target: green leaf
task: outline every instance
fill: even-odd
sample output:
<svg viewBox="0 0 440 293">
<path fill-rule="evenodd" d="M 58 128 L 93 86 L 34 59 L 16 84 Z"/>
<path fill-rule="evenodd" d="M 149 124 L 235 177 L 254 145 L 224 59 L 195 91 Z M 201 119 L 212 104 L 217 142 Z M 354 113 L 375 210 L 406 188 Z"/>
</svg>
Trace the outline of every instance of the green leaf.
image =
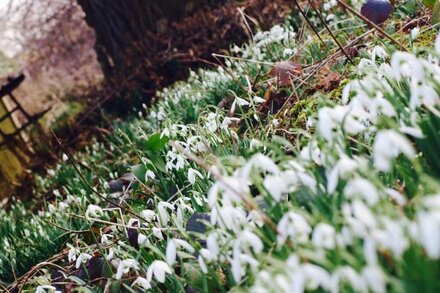
<svg viewBox="0 0 440 293">
<path fill-rule="evenodd" d="M 165 136 L 161 138 L 161 134 L 160 133 L 156 133 L 149 137 L 149 139 L 145 142 L 144 147 L 147 150 L 154 151 L 156 152 L 162 150 L 168 142 L 170 140 Z"/>
<path fill-rule="evenodd" d="M 86 282 L 75 276 L 70 276 L 66 278 L 69 279 L 78 285 L 82 286 L 86 285 Z"/>
<path fill-rule="evenodd" d="M 436 0 L 433 8 L 433 12 L 432 21 L 431 19 L 432 24 L 436 24 L 440 22 L 440 0 Z"/>
<path fill-rule="evenodd" d="M 432 9 L 434 7 L 436 0 L 423 0 L 423 4 L 428 7 Z"/>
<path fill-rule="evenodd" d="M 131 167 L 131 169 L 133 173 L 139 181 L 144 182 L 145 180 L 146 168 L 144 164 L 139 164 Z"/>
<path fill-rule="evenodd" d="M 149 158 L 156 169 L 164 173 L 166 173 L 166 167 L 165 163 L 163 159 L 159 154 L 149 153 L 148 159 Z"/>
</svg>

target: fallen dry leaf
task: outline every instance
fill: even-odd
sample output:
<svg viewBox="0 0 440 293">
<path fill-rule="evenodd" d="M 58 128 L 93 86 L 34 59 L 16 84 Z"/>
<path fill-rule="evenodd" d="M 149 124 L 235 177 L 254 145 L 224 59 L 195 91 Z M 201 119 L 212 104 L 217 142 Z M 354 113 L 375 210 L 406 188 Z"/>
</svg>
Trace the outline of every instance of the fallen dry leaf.
<svg viewBox="0 0 440 293">
<path fill-rule="evenodd" d="M 283 86 L 287 86 L 291 84 L 291 82 L 296 79 L 294 78 L 296 77 L 302 73 L 302 69 L 301 65 L 298 64 L 291 61 L 283 61 L 275 64 L 274 67 L 267 73 L 270 75 L 277 78 L 279 85 Z"/>
</svg>

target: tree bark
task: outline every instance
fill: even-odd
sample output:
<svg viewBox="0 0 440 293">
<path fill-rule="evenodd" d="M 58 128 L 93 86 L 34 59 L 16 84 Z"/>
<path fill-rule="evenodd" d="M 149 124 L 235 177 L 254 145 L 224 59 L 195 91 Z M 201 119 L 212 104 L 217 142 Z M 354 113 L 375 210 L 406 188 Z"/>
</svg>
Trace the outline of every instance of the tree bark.
<svg viewBox="0 0 440 293">
<path fill-rule="evenodd" d="M 84 11 L 87 24 L 95 30 L 96 39 L 96 43 L 95 47 L 99 61 L 106 79 L 111 80 L 116 76 L 120 79 L 121 75 L 127 77 L 134 69 L 139 61 L 144 60 L 148 52 L 160 50 L 159 46 L 165 46 L 160 42 L 154 42 L 152 35 L 160 34 L 169 28 L 168 23 L 179 20 L 199 7 L 207 3 L 213 3 L 213 0 L 133 0 L 76 0 Z"/>
</svg>

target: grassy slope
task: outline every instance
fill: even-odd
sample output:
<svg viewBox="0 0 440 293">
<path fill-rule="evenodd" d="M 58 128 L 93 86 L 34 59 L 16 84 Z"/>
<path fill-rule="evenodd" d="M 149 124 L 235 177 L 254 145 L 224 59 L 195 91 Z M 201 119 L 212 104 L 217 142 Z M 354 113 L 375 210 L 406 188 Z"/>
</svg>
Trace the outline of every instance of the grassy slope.
<svg viewBox="0 0 440 293">
<path fill-rule="evenodd" d="M 349 266 L 361 272 L 367 261 L 362 251 L 365 239 L 357 238 L 343 249 L 324 248 L 313 242 L 304 244 L 291 237 L 298 249 L 291 249 L 289 243 L 272 253 L 277 237 L 271 229 L 270 222 L 279 224 L 288 211 L 299 213 L 317 230 L 318 224 L 329 223 L 338 231 L 344 231 L 343 206 L 348 200 L 342 193 L 350 178 L 343 178 L 331 197 L 327 197 L 326 184 L 340 152 L 352 158 L 362 158 L 371 163 L 360 174 L 374 183 L 377 189 L 395 187 L 409 200 L 420 197 L 438 186 L 434 155 L 430 150 L 436 141 L 424 141 L 417 146 L 425 152 L 416 163 L 402 157 L 397 168 L 380 176 L 374 175 L 371 137 L 375 132 L 353 135 L 345 141 L 346 132 L 338 133 L 342 139 L 333 145 L 314 132 L 318 118 L 314 111 L 337 105 L 342 86 L 329 93 L 314 88 L 325 80 L 325 70 L 339 73 L 348 80 L 364 76 L 376 76 L 374 69 L 358 76 L 357 67 L 348 65 L 344 57 L 333 58 L 326 69 L 313 73 L 318 61 L 330 54 L 316 38 L 308 40 L 308 34 L 297 36 L 289 29 L 276 27 L 270 33 L 257 35 L 253 43 L 233 51 L 237 59 L 227 58 L 227 68 L 195 74 L 185 83 L 180 83 L 158 94 L 160 100 L 148 114 L 140 113 L 140 117 L 118 125 L 118 133 L 111 135 L 106 143 L 96 143 L 84 152 L 74 155 L 81 177 L 68 161 L 61 164 L 45 178 L 41 178 L 37 192 L 42 195 L 51 190 L 56 201 L 45 204 L 44 211 L 37 215 L 30 213 L 20 203 L 10 212 L 2 211 L 1 240 L 7 249 L 0 251 L 1 279 L 8 282 L 27 271 L 29 267 L 56 253 L 67 241 L 84 253 L 116 254 L 115 259 L 137 259 L 140 267 L 137 273 L 127 274 L 125 285 L 113 277 L 108 284 L 126 290 L 138 274 L 142 277 L 153 259 L 165 260 L 166 248 L 175 237 L 187 239 L 197 251 L 203 249 L 181 230 L 193 212 L 206 212 L 212 209 L 205 198 L 213 183 L 219 181 L 224 199 L 226 186 L 230 184 L 241 193 L 265 200 L 268 206 L 266 224 L 260 229 L 244 226 L 263 241 L 263 252 L 250 251 L 242 244 L 243 252 L 259 260 L 259 269 L 247 267 L 247 278 L 242 279 L 232 265 L 235 257 L 228 243 L 224 243 L 226 261 L 212 261 L 207 272 L 200 274 L 201 266 L 193 257 L 184 258 L 164 285 L 151 281 L 155 288 L 173 290 L 189 286 L 205 290 L 226 290 L 238 284 L 244 287 L 257 286 L 264 287 L 263 271 L 281 276 L 286 267 L 279 264 L 294 253 L 300 259 L 322 267 L 335 275 L 340 267 Z M 313 177 L 319 190 L 312 191 L 305 187 L 281 193 L 290 195 L 283 204 L 276 202 L 277 185 L 269 184 L 269 171 L 252 173 L 250 191 L 231 179 L 239 176 L 254 154 L 263 153 L 272 159 L 261 166 L 266 169 L 272 160 L 284 171 L 289 170 L 289 162 L 301 159 L 300 150 L 314 140 L 330 161 L 322 164 L 301 162 L 307 171 L 303 175 Z M 387 249 L 380 250 L 379 263 L 385 272 L 388 288 L 398 291 L 400 287 L 415 288 L 421 284 L 437 286 L 435 279 L 438 263 L 426 258 L 417 243 L 407 249 L 404 256 L 392 257 Z M 90 190 L 88 184 L 104 195 L 110 194 L 106 181 L 131 171 L 138 176 L 128 199 L 120 201 L 121 193 L 112 199 L 124 204 L 123 217 L 113 210 L 105 210 L 99 221 L 84 218 L 91 203 L 106 208 L 106 204 Z M 158 215 L 154 223 L 146 224 L 138 233 L 148 236 L 151 245 L 139 250 L 133 247 L 124 230 L 120 228 L 109 232 L 107 227 L 122 224 L 145 209 L 157 210 Z M 296 63 L 314 65 L 304 69 L 301 79 L 295 81 L 295 87 L 269 87 L 277 81 L 266 74 L 275 62 L 292 57 Z M 343 21 L 331 27 L 343 43 L 367 30 L 356 20 L 339 13 L 335 18 Z M 276 99 L 290 97 L 286 107 L 274 115 L 258 114 L 255 96 L 266 97 L 270 94 Z M 403 120 L 409 107 L 403 102 L 409 95 L 405 84 L 390 83 L 393 91 L 399 95 L 397 99 L 387 95 Z M 386 40 L 369 35 L 367 46 L 354 61 L 357 65 L 362 57 L 370 58 L 368 51 L 376 44 L 384 47 L 390 55 L 396 49 Z M 396 219 L 399 207 L 384 199 L 373 213 L 390 215 L 390 219 Z M 435 30 L 425 27 L 414 47 L 432 44 L 436 35 Z M 29 289 L 50 282 L 49 275 L 39 271 L 40 277 L 29 282 Z M 216 225 L 225 232 L 223 240 L 237 241 L 232 223 L 225 231 L 221 222 Z M 419 209 L 408 204 L 401 219 L 412 221 Z M 121 239 L 122 243 L 100 243 L 104 232 Z M 216 179 L 204 167 L 213 164 L 219 165 L 221 177 Z M 239 118 L 238 122 L 224 118 L 235 99 L 236 109 L 232 117 Z M 198 158 L 180 156 L 179 145 L 194 152 Z M 434 123 L 436 119 L 421 111 L 419 123 Z M 153 226 L 159 227 L 167 240 L 162 240 L 150 234 Z M 398 11 L 388 25 L 388 29 L 401 22 L 402 12 Z M 382 120 L 380 127 L 395 127 L 396 119 Z M 327 34 L 321 34 L 334 53 L 337 47 Z M 408 34 L 395 33 L 402 43 L 408 44 Z M 233 203 L 237 214 L 250 207 Z M 193 170 L 200 172 L 193 183 L 189 178 Z M 153 171 L 155 178 L 146 178 L 147 170 Z M 418 274 L 416 268 L 432 272 L 428 274 Z M 162 202 L 167 201 L 173 205 L 173 212 Z M 326 257 L 312 256 L 317 250 Z M 419 164 L 428 162 L 430 167 L 425 169 Z M 349 281 L 343 286 L 355 286 Z M 216 107 L 221 102 L 226 108 Z M 159 133 L 169 137 L 171 143 Z M 285 49 L 297 49 L 297 53 Z M 114 274 L 118 266 L 115 262 Z"/>
</svg>

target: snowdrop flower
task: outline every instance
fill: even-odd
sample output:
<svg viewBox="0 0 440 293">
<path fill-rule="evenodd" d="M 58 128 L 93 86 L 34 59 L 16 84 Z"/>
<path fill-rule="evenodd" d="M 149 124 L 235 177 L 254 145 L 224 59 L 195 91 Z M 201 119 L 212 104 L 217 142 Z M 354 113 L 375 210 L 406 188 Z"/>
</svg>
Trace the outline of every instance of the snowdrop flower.
<svg viewBox="0 0 440 293">
<path fill-rule="evenodd" d="M 319 223 L 314 229 L 312 236 L 312 240 L 313 244 L 317 247 L 321 247 L 327 249 L 334 249 L 335 245 L 336 232 L 335 231 L 334 227 L 328 224 L 324 223 Z"/>
<path fill-rule="evenodd" d="M 416 82 L 424 80 L 425 72 L 423 66 L 416 57 L 412 54 L 405 52 L 397 52 L 393 54 L 391 61 L 391 67 L 393 74 L 395 78 L 398 82 L 402 80 L 402 78 L 407 78 L 411 77 L 411 80 Z"/>
<path fill-rule="evenodd" d="M 219 254 L 220 248 L 219 250 L 218 238 L 218 234 L 216 233 L 212 233 L 208 235 L 207 240 L 207 248 L 211 255 L 212 255 L 215 257 Z"/>
<path fill-rule="evenodd" d="M 361 73 L 362 72 L 366 69 L 371 68 L 373 68 L 375 65 L 374 61 L 368 59 L 362 58 L 359 63 L 358 65 L 358 69 Z"/>
<path fill-rule="evenodd" d="M 345 281 L 353 288 L 355 292 L 368 292 L 367 285 L 363 278 L 351 267 L 348 266 L 338 267 L 331 277 L 331 292 L 334 293 L 340 292 L 340 284 Z"/>
<path fill-rule="evenodd" d="M 282 218 L 278 224 L 279 235 L 277 237 L 277 242 L 279 247 L 284 244 L 288 237 L 294 242 L 302 243 L 308 240 L 308 237 L 311 231 L 311 228 L 305 218 L 301 215 L 294 212 L 287 212 Z"/>
<path fill-rule="evenodd" d="M 37 287 L 35 293 L 41 293 L 52 292 L 59 293 L 62 291 L 56 290 L 56 287 L 49 285 L 41 285 Z"/>
<path fill-rule="evenodd" d="M 156 215 L 155 211 L 151 210 L 147 210 L 149 209 L 145 210 L 144 210 L 140 212 L 140 216 L 145 220 L 148 222 L 151 222 L 154 218 Z"/>
<path fill-rule="evenodd" d="M 351 175 L 355 170 L 359 168 L 360 163 L 356 160 L 349 158 L 346 154 L 342 154 L 339 160 L 333 168 L 326 174 L 327 178 L 327 190 L 330 195 L 336 190 L 340 177 L 344 179 Z"/>
<path fill-rule="evenodd" d="M 328 291 L 331 287 L 331 277 L 329 273 L 323 268 L 313 264 L 303 264 L 300 268 L 299 273 L 303 275 L 305 288 L 308 290 L 315 291 L 320 287 Z"/>
<path fill-rule="evenodd" d="M 414 41 L 417 37 L 420 31 L 420 27 L 415 27 L 415 28 L 411 30 L 410 35 L 411 40 Z"/>
<path fill-rule="evenodd" d="M 364 268 L 363 269 L 361 273 L 362 277 L 366 284 L 372 292 L 379 293 L 385 293 L 386 291 L 386 279 L 384 272 L 377 266 L 368 266 Z"/>
<path fill-rule="evenodd" d="M 78 255 L 80 254 L 80 250 L 78 248 L 74 247 L 69 244 L 68 245 L 70 248 L 68 254 L 68 261 L 71 262 L 76 260 Z"/>
<path fill-rule="evenodd" d="M 397 132 L 393 130 L 382 130 L 378 132 L 373 148 L 374 159 L 374 163 L 377 169 L 381 171 L 390 171 L 391 167 L 391 160 L 397 157 L 401 152 L 409 158 L 413 159 L 415 155 L 415 151 L 413 147 L 407 138 Z"/>
<path fill-rule="evenodd" d="M 219 193 L 221 194 L 223 201 L 228 203 L 235 202 L 239 202 L 242 200 L 242 196 L 249 194 L 249 183 L 244 178 L 238 177 L 224 176 L 222 180 L 215 183 L 211 188 L 208 193 L 208 206 L 213 207 L 217 201 Z"/>
<path fill-rule="evenodd" d="M 414 138 L 423 139 L 424 137 L 424 135 L 422 131 L 419 127 L 401 126 L 399 129 L 400 132 L 410 136 L 413 136 Z"/>
<path fill-rule="evenodd" d="M 364 121 L 368 119 L 369 115 L 363 108 L 361 105 L 355 104 L 344 106 L 337 106 L 333 108 L 325 107 L 320 109 L 318 113 L 318 125 L 317 123 L 318 132 L 328 141 L 333 141 L 334 136 L 334 132 L 339 129 L 344 129 L 348 133 L 354 135 L 358 134 L 366 128 Z"/>
<path fill-rule="evenodd" d="M 85 215 L 86 219 L 91 220 L 91 218 L 98 218 L 103 215 L 103 211 L 102 208 L 96 205 L 90 204 L 87 209 Z"/>
<path fill-rule="evenodd" d="M 129 269 L 140 270 L 138 262 L 134 259 L 126 259 L 119 262 L 119 263 L 115 277 L 118 280 L 120 280 L 124 274 L 126 274 L 131 270 Z"/>
<path fill-rule="evenodd" d="M 278 127 L 280 124 L 280 123 L 279 119 L 273 119 L 271 122 L 271 123 L 274 127 Z"/>
<path fill-rule="evenodd" d="M 115 249 L 111 248 L 110 247 L 109 252 L 106 256 L 106 260 L 112 260 L 114 256 L 114 250 Z"/>
<path fill-rule="evenodd" d="M 273 174 L 279 174 L 280 172 L 278 166 L 274 163 L 272 159 L 262 154 L 258 153 L 253 156 L 246 164 L 241 170 L 241 177 L 244 178 L 249 178 L 249 176 L 252 170 L 256 169 L 260 170 L 264 172 L 269 172 Z"/>
<path fill-rule="evenodd" d="M 195 252 L 194 248 L 187 242 L 183 240 L 179 239 L 170 239 L 168 242 L 166 251 L 166 255 L 167 263 L 171 266 L 175 263 L 177 255 L 177 248 L 184 248 L 187 252 L 191 253 L 191 254 Z"/>
<path fill-rule="evenodd" d="M 300 153 L 300 156 L 303 160 L 308 161 L 313 161 L 315 164 L 320 165 L 322 164 L 321 155 L 321 151 L 319 148 L 316 140 L 312 140 L 314 141 L 308 143 L 308 145 L 303 148 Z"/>
<path fill-rule="evenodd" d="M 223 121 L 220 126 L 221 129 L 227 129 L 232 122 L 231 118 L 227 117 L 226 116 L 223 120 Z"/>
<path fill-rule="evenodd" d="M 265 102 L 265 99 L 262 98 L 258 96 L 254 96 L 253 99 L 254 103 L 256 104 L 260 104 Z"/>
<path fill-rule="evenodd" d="M 144 247 L 149 245 L 150 244 L 149 240 L 147 236 L 141 233 L 138 234 L 138 239 L 137 239 L 139 246 Z"/>
<path fill-rule="evenodd" d="M 217 114 L 215 113 L 209 113 L 208 116 L 206 125 L 209 131 L 213 132 L 217 131 L 218 127 L 217 121 L 216 120 Z"/>
<path fill-rule="evenodd" d="M 188 171 L 188 180 L 192 186 L 193 185 L 194 185 L 196 180 L 196 176 L 197 176 L 201 179 L 203 179 L 204 178 L 202 174 L 198 171 L 192 168 L 189 168 Z"/>
<path fill-rule="evenodd" d="M 156 176 L 154 172 L 150 170 L 147 170 L 145 174 L 145 182 L 148 182 L 150 178 L 151 179 L 154 180 Z"/>
<path fill-rule="evenodd" d="M 206 274 L 208 273 L 208 270 L 204 260 L 201 254 L 200 256 L 199 254 L 198 259 L 199 265 L 203 273 Z"/>
<path fill-rule="evenodd" d="M 371 206 L 376 204 L 379 200 L 379 195 L 377 190 L 375 186 L 371 182 L 366 179 L 358 177 L 349 181 L 344 190 L 344 194 L 349 198 L 352 198 L 356 196 L 359 196 L 367 202 L 367 204 Z"/>
<path fill-rule="evenodd" d="M 325 1 L 325 3 L 323 5 L 323 9 L 326 11 L 328 11 L 333 7 L 337 5 L 337 1 L 335 0 L 328 0 L 330 1 Z"/>
<path fill-rule="evenodd" d="M 163 227 L 167 226 L 169 219 L 169 215 L 166 209 L 173 211 L 174 209 L 173 205 L 167 202 L 166 202 L 163 201 L 158 204 L 158 210 L 159 222 L 162 227 Z"/>
<path fill-rule="evenodd" d="M 423 211 L 418 213 L 417 218 L 418 227 L 419 231 L 418 240 L 421 244 L 425 250 L 429 258 L 434 259 L 440 258 L 440 213 L 428 212 Z"/>
<path fill-rule="evenodd" d="M 161 133 L 160 138 L 162 139 L 164 137 L 169 137 L 167 138 L 171 137 L 170 134 L 170 130 L 167 128 L 165 128 Z"/>
<path fill-rule="evenodd" d="M 255 150 L 261 147 L 263 147 L 263 146 L 262 142 L 256 139 L 251 139 L 250 144 L 250 148 L 251 150 Z"/>
<path fill-rule="evenodd" d="M 384 60 L 385 60 L 388 55 L 385 50 L 381 47 L 379 46 L 375 46 L 372 51 L 371 56 L 372 61 L 373 59 L 373 63 L 376 59 L 377 58 Z"/>
<path fill-rule="evenodd" d="M 410 83 L 411 94 L 410 103 L 410 107 L 413 111 L 417 106 L 423 105 L 430 106 L 435 106 L 440 104 L 440 100 L 439 96 L 436 91 L 432 87 L 425 84 L 420 84 L 418 80 L 414 79 Z"/>
<path fill-rule="evenodd" d="M 164 239 L 162 234 L 161 229 L 157 228 L 158 227 L 153 227 L 152 230 L 154 236 L 160 240 L 163 240 Z"/>
<path fill-rule="evenodd" d="M 436 40 L 435 44 L 435 48 L 438 54 L 440 54 L 440 34 L 438 34 Z"/>
<path fill-rule="evenodd" d="M 85 253 L 81 253 L 77 259 L 75 265 L 75 266 L 77 270 L 81 265 L 82 264 L 86 262 L 87 261 L 93 257 L 89 254 Z"/>
<path fill-rule="evenodd" d="M 268 190 L 270 194 L 276 202 L 279 202 L 282 198 L 283 193 L 286 192 L 286 187 L 285 180 L 281 176 L 275 175 L 268 175 L 270 176 L 266 176 L 263 183 L 264 187 Z"/>
<path fill-rule="evenodd" d="M 354 217 L 357 219 L 366 226 L 372 228 L 376 227 L 376 219 L 373 213 L 372 212 L 362 201 L 358 200 L 354 200 L 351 206 Z"/>
<path fill-rule="evenodd" d="M 237 240 L 234 245 L 234 249 L 243 249 L 249 247 L 251 247 L 254 253 L 257 255 L 262 252 L 263 248 L 263 243 L 259 237 L 255 234 L 249 231 L 246 230 L 241 232 Z"/>
<path fill-rule="evenodd" d="M 135 281 L 132 283 L 131 287 L 137 286 L 143 289 L 144 290 L 148 290 L 152 288 L 150 282 L 145 278 L 141 277 L 137 277 Z"/>
<path fill-rule="evenodd" d="M 241 98 L 237 97 L 235 99 L 236 104 L 241 107 L 248 106 L 250 103 L 247 101 Z"/>
<path fill-rule="evenodd" d="M 390 198 L 392 198 L 399 206 L 403 206 L 406 205 L 407 201 L 405 197 L 399 192 L 393 189 L 389 188 L 388 187 L 385 191 Z"/>
<path fill-rule="evenodd" d="M 169 266 L 166 262 L 156 260 L 148 267 L 147 274 L 147 279 L 150 283 L 151 282 L 153 275 L 158 282 L 162 283 L 166 282 L 165 281 L 166 274 L 172 274 L 171 268 Z"/>
<path fill-rule="evenodd" d="M 48 169 L 47 171 L 48 175 L 53 177 L 54 175 L 55 177 L 56 173 L 53 169 Z"/>
</svg>

